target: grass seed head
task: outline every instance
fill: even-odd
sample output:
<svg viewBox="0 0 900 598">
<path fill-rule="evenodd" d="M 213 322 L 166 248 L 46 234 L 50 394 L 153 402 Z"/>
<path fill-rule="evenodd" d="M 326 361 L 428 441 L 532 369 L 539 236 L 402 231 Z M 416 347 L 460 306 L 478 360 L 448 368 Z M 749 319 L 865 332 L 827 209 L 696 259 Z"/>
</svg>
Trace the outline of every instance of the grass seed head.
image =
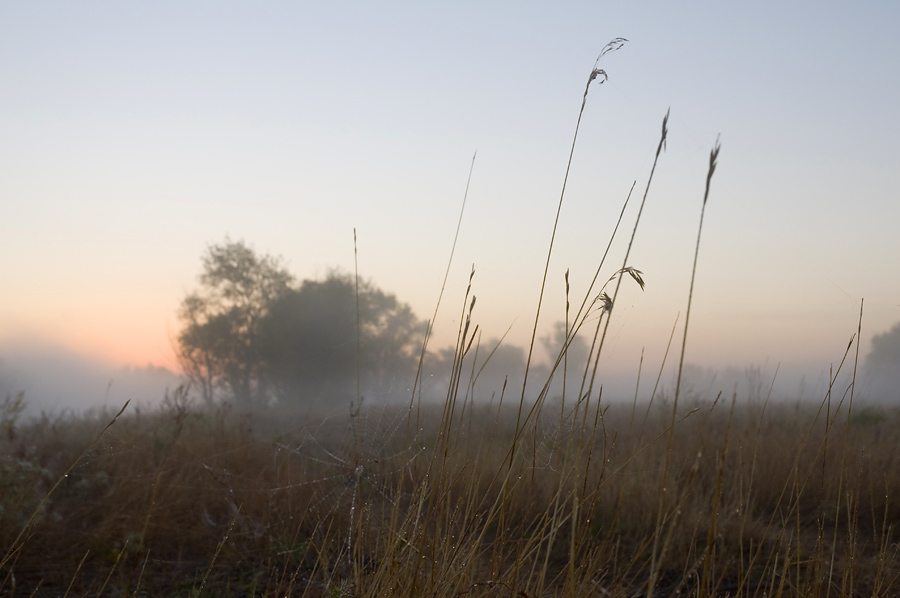
<svg viewBox="0 0 900 598">
<path fill-rule="evenodd" d="M 608 74 L 602 69 L 598 68 L 599 61 L 607 53 L 620 49 L 628 40 L 620 37 L 612 40 L 603 48 L 595 63 L 588 80 L 584 94 L 584 98 L 586 98 L 592 82 L 602 76 L 598 84 L 604 83 L 608 78 Z"/>
<path fill-rule="evenodd" d="M 670 107 L 663 119 L 662 125 L 662 129 L 660 141 L 657 149 L 656 156 L 658 157 L 661 152 L 666 149 L 667 133 L 668 132 L 667 125 L 668 120 L 670 112 Z"/>
<path fill-rule="evenodd" d="M 710 184 L 713 175 L 717 165 L 717 160 L 720 149 L 719 135 L 717 139 L 713 148 L 710 154 L 710 158 L 709 167 L 706 184 L 706 191 L 705 189 L 703 204 L 707 202 Z"/>
<path fill-rule="evenodd" d="M 634 267 L 625 267 L 622 272 L 629 274 L 637 283 L 643 292 L 645 286 L 645 282 L 642 277 L 642 272 Z"/>
</svg>

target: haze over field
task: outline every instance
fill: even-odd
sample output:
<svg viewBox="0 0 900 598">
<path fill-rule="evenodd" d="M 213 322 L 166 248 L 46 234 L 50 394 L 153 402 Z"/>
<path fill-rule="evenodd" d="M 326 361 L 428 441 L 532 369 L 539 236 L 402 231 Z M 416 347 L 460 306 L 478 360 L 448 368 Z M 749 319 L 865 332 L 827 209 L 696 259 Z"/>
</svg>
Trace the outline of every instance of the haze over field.
<svg viewBox="0 0 900 598">
<path fill-rule="evenodd" d="M 539 336 L 564 317 L 564 273 L 569 269 L 574 304 L 584 295 L 633 180 L 637 191 L 623 222 L 629 234 L 653 161 L 663 115 L 671 107 L 667 148 L 659 163 L 628 264 L 643 271 L 647 290 L 623 285 L 600 366 L 608 376 L 634 381 L 643 348 L 645 371 L 657 371 L 676 316 L 684 312 L 709 152 L 721 132 L 722 150 L 706 214 L 686 361 L 713 369 L 756 367 L 769 379 L 780 362 L 786 392 L 816 392 L 856 331 L 863 297 L 862 356 L 869 352 L 872 338 L 900 322 L 900 200 L 900 117 L 895 106 L 900 86 L 900 41 L 894 31 L 900 8 L 895 2 L 836 5 L 764 2 L 738 6 L 715 3 L 469 3 L 440 7 L 417 3 L 182 3 L 165 1 L 130 5 L 0 3 L 0 268 L 4 291 L 0 309 L 0 390 L 57 398 L 70 387 L 73 404 L 141 394 L 109 379 L 138 380 L 157 395 L 174 380 L 156 368 L 178 369 L 171 343 L 179 332 L 178 303 L 196 287 L 202 254 L 228 235 L 268 254 L 280 255 L 298 280 L 323 278 L 334 267 L 352 273 L 357 229 L 360 274 L 412 306 L 418 318 L 431 318 L 446 267 L 473 152 L 478 152 L 456 252 L 432 348 L 453 344 L 469 274 L 474 263 L 475 318 L 487 338 L 503 336 L 520 347 L 529 343 L 547 249 L 584 86 L 599 51 L 615 36 L 630 40 L 599 63 L 610 79 L 589 93 L 561 214 Z M 628 234 L 618 236 L 604 278 L 621 264 Z"/>
</svg>

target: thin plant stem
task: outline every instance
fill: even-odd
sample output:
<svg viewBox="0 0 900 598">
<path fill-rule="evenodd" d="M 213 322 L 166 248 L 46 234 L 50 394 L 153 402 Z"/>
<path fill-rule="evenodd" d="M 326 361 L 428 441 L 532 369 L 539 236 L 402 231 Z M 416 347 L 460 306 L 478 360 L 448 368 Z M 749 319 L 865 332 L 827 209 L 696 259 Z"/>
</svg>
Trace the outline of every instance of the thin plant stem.
<svg viewBox="0 0 900 598">
<path fill-rule="evenodd" d="M 475 162 L 477 155 L 477 151 L 473 154 L 456 229 L 441 288 L 431 320 L 427 324 L 417 369 L 411 392 L 407 423 L 409 425 L 417 388 L 421 397 L 421 381 L 428 342 L 430 338 L 446 286 L 454 256 L 468 195 Z M 416 409 L 416 434 L 418 434 L 420 409 Z"/>
<path fill-rule="evenodd" d="M 357 234 L 355 226 L 353 230 L 354 246 L 354 265 L 355 287 L 356 313 L 356 376 L 357 398 L 357 406 L 361 401 L 360 374 L 360 332 L 361 328 L 360 315 L 359 286 L 358 261 L 358 257 Z"/>
<path fill-rule="evenodd" d="M 716 167 L 720 146 L 718 138 L 710 154 L 710 160 L 702 206 L 694 257 L 685 322 L 682 346 L 673 404 L 671 426 L 669 427 L 664 468 L 662 474 L 659 507 L 657 519 L 657 532 L 654 537 L 651 561 L 651 567 L 647 590 L 647 598 L 652 598 L 656 583 L 656 576 L 659 569 L 657 559 L 659 555 L 658 550 L 659 531 L 663 521 L 665 489 L 668 484 L 668 480 L 672 448 L 683 367 L 690 313 L 697 266 L 702 228 L 711 180 Z"/>
<path fill-rule="evenodd" d="M 517 416 L 514 438 L 510 453 L 510 465 L 514 456 L 516 445 L 522 423 L 521 419 L 527 385 L 529 369 L 533 355 L 540 315 L 552 253 L 568 179 L 576 145 L 581 122 L 586 105 L 587 96 L 592 82 L 598 80 L 599 85 L 607 80 L 608 76 L 604 70 L 596 67 L 599 61 L 606 53 L 620 49 L 627 40 L 623 38 L 616 38 L 606 45 L 597 59 L 587 81 L 578 116 L 562 185 L 545 264 L 532 333 L 523 379 L 522 389 Z"/>
<path fill-rule="evenodd" d="M 627 268 L 631 250 L 646 202 L 660 155 L 666 147 L 668 129 L 667 125 L 670 112 L 669 109 L 663 119 L 660 138 L 649 177 L 645 189 L 625 255 L 622 268 L 623 272 Z M 611 317 L 621 285 L 622 277 L 620 276 L 617 282 L 608 311 L 602 335 L 594 359 L 593 372 L 586 392 L 591 393 L 595 380 L 599 359 L 606 337 Z M 583 387 L 578 394 L 582 395 L 585 391 Z M 598 320 L 598 329 L 600 324 Z"/>
<path fill-rule="evenodd" d="M 720 146 L 718 138 L 710 154 L 709 166 L 699 225 L 691 278 L 685 321 L 683 339 L 673 403 L 673 412 L 672 419 L 674 420 L 679 400 L 687 336 L 689 327 L 689 321 L 699 253 L 701 235 L 706 206 L 712 177 L 716 168 Z M 672 432 L 670 432 L 669 450 L 667 449 L 666 467 L 665 471 L 668 471 Z"/>
</svg>

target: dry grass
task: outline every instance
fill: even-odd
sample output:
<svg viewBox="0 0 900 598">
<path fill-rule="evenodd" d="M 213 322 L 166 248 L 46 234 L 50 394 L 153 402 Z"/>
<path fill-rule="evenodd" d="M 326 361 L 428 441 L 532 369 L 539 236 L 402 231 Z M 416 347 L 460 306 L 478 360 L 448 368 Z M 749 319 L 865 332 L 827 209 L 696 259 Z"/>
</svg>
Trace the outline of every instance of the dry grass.
<svg viewBox="0 0 900 598">
<path fill-rule="evenodd" d="M 204 594 L 222 596 L 306 596 L 646 595 L 648 579 L 656 579 L 655 595 L 833 596 L 890 595 L 896 590 L 898 521 L 900 433 L 900 413 L 871 408 L 848 420 L 845 408 L 834 411 L 826 436 L 825 410 L 816 405 L 686 400 L 673 433 L 669 477 L 665 471 L 671 405 L 653 408 L 643 433 L 632 423 L 631 405 L 584 402 L 560 418 L 542 416 L 511 463 L 509 455 L 515 431 L 515 411 L 475 409 L 450 421 L 439 407 L 424 407 L 421 430 L 406 430 L 406 408 L 363 407 L 358 413 L 322 420 L 311 415 L 239 414 L 173 405 L 157 413 L 124 415 L 92 448 L 38 511 L 27 538 L 5 563 L 3 591 L 20 595 L 94 595 L 193 595 L 206 580 Z M 42 420 L 21 424 L 3 444 L 0 538 L 9 547 L 56 481 L 106 422 L 101 414 L 65 422 Z"/>
</svg>

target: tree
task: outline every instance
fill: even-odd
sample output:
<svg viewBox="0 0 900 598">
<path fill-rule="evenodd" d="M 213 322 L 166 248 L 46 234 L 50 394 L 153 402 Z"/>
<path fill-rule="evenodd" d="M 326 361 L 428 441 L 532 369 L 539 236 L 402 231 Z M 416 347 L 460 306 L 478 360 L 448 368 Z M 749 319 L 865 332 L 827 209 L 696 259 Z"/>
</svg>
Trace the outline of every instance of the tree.
<svg viewBox="0 0 900 598">
<path fill-rule="evenodd" d="M 247 405 L 265 402 L 268 394 L 258 347 L 258 339 L 260 322 L 273 302 L 290 291 L 293 278 L 282 266 L 280 260 L 267 255 L 260 257 L 241 241 L 232 242 L 227 237 L 224 244 L 210 246 L 203 259 L 203 271 L 199 277 L 202 289 L 184 298 L 178 315 L 185 326 L 178 337 L 178 357 L 185 373 L 201 392 L 204 399 L 212 402 L 217 389 L 224 388 L 236 402 Z"/>
<path fill-rule="evenodd" d="M 407 392 L 414 379 L 421 339 L 426 325 L 416 318 L 410 307 L 366 281 L 359 282 L 359 330 L 357 334 L 357 291 L 354 277 L 334 271 L 322 281 L 305 280 L 300 288 L 289 291 L 272 303 L 261 324 L 260 349 L 272 389 L 280 402 L 289 403 L 351 398 L 357 395 L 357 363 L 361 387 L 367 393 L 383 396 Z"/>
<path fill-rule="evenodd" d="M 178 354 L 183 371 L 208 402 L 223 396 L 245 406 L 261 406 L 275 400 L 282 404 L 356 398 L 358 370 L 362 390 L 382 396 L 408 392 L 414 379 L 424 323 L 417 320 L 410 307 L 366 281 L 358 283 L 359 324 L 357 336 L 357 282 L 349 275 L 333 272 L 321 281 L 306 280 L 298 287 L 278 258 L 259 256 L 242 242 L 226 240 L 224 244 L 211 246 L 203 258 L 203 271 L 198 279 L 202 288 L 184 298 L 178 315 L 184 326 L 178 336 Z"/>
<path fill-rule="evenodd" d="M 433 399 L 445 397 L 454 384 L 458 384 L 457 395 L 460 399 L 467 395 L 473 400 L 489 400 L 493 397 L 499 398 L 506 385 L 507 398 L 521 392 L 525 369 L 525 352 L 521 347 L 512 345 L 495 338 L 484 341 L 479 337 L 470 348 L 459 365 L 453 370 L 459 355 L 455 347 L 446 347 L 435 352 L 430 352 L 426 355 L 421 383 L 423 395 Z M 457 380 L 453 379 L 454 374 L 458 376 Z"/>
<path fill-rule="evenodd" d="M 866 368 L 869 379 L 869 391 L 874 398 L 878 399 L 897 400 L 900 396 L 900 322 L 888 331 L 873 337 L 871 343 L 872 348 L 866 359 Z"/>
<path fill-rule="evenodd" d="M 592 327 L 586 326 L 570 340 L 565 355 L 565 361 L 561 361 L 553 375 L 553 383 L 549 391 L 549 397 L 562 396 L 564 372 L 566 385 L 565 390 L 567 398 L 578 398 L 579 391 L 586 392 L 590 386 L 596 352 L 592 353 L 588 340 L 592 340 Z M 548 358 L 550 367 L 544 373 L 536 368 L 539 378 L 549 376 L 553 365 L 566 345 L 566 340 L 571 333 L 566 327 L 566 323 L 562 321 L 556 321 L 550 333 L 540 339 Z M 595 382 L 592 392 L 597 393 L 599 383 Z"/>
</svg>

